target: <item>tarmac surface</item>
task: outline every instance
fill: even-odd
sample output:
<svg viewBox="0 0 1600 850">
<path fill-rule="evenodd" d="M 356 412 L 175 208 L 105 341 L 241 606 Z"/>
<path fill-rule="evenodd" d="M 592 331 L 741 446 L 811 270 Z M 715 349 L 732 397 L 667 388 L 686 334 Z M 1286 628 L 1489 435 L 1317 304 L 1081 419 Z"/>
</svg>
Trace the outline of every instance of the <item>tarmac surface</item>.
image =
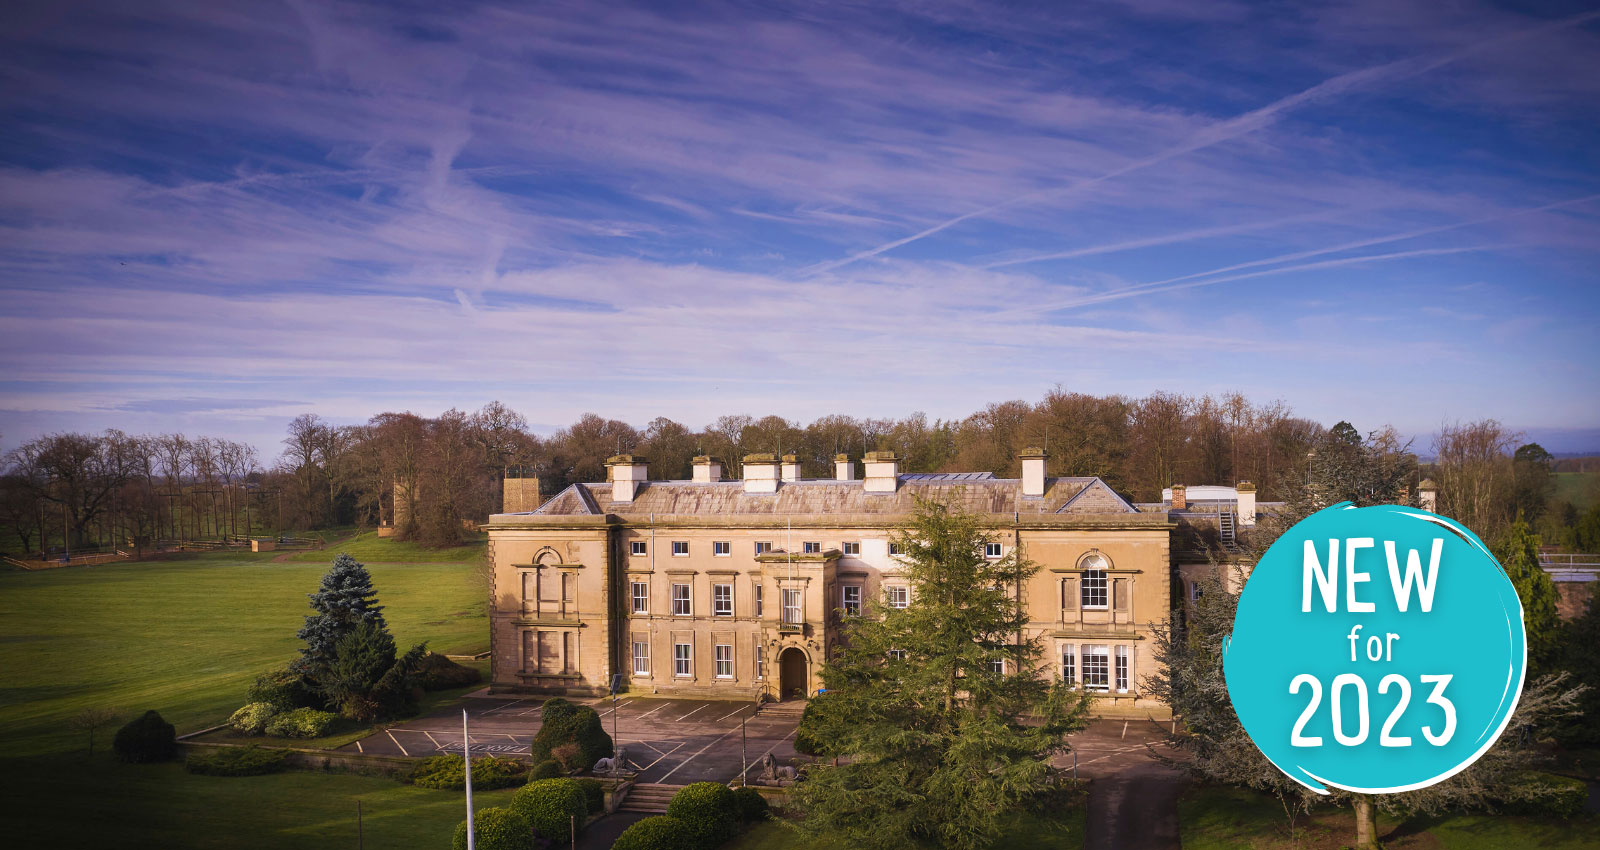
<svg viewBox="0 0 1600 850">
<path fill-rule="evenodd" d="M 639 782 L 681 784 L 702 781 L 730 782 L 746 768 L 755 776 L 763 756 L 770 752 L 782 765 L 797 757 L 792 744 L 799 717 L 759 713 L 754 703 L 656 697 L 622 696 L 614 702 L 609 698 L 573 698 L 571 702 L 594 707 L 609 734 L 619 743 Z M 546 697 L 474 696 L 465 700 L 473 755 L 527 755 L 531 738 L 539 729 L 541 708 Z M 461 753 L 463 737 L 460 709 L 454 707 L 397 725 L 341 748 L 346 751 L 417 757 Z"/>
<path fill-rule="evenodd" d="M 1070 739 L 1076 756 L 1078 775 L 1095 780 L 1090 788 L 1084 850 L 1179 850 L 1177 799 L 1185 784 L 1184 774 L 1157 761 L 1149 750 L 1153 744 L 1158 750 L 1170 727 L 1148 720 L 1098 720 Z M 1073 754 L 1055 762 L 1060 767 L 1071 767 Z"/>
</svg>

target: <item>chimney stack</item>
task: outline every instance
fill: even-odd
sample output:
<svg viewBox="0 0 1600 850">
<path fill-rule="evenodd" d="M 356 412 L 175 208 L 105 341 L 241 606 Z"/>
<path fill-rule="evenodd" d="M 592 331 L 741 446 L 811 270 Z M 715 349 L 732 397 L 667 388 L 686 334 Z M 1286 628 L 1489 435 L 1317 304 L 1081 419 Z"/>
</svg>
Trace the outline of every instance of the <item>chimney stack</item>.
<svg viewBox="0 0 1600 850">
<path fill-rule="evenodd" d="M 1422 509 L 1437 514 L 1437 497 L 1438 485 L 1431 479 L 1423 479 L 1419 484 L 1419 502 Z"/>
<path fill-rule="evenodd" d="M 835 455 L 835 476 L 838 481 L 850 481 L 854 480 L 854 464 L 849 455 L 844 453 Z"/>
<path fill-rule="evenodd" d="M 1171 488 L 1171 510 L 1178 511 L 1183 511 L 1187 509 L 1186 492 L 1186 486 L 1182 484 L 1173 484 Z"/>
<path fill-rule="evenodd" d="M 609 458 L 606 462 L 612 487 L 612 500 L 620 502 L 632 502 L 641 484 L 647 480 L 647 459 L 642 456 L 627 454 L 620 454 Z"/>
<path fill-rule="evenodd" d="M 787 482 L 799 481 L 801 466 L 796 455 L 790 453 L 782 455 L 781 464 L 781 480 Z"/>
<path fill-rule="evenodd" d="M 1036 447 L 1027 447 L 1019 455 L 1022 471 L 1022 496 L 1027 497 L 1044 497 L 1046 486 L 1046 468 L 1048 456 L 1043 449 Z"/>
<path fill-rule="evenodd" d="M 524 475 L 521 470 L 508 472 L 503 480 L 503 489 L 502 512 L 507 514 L 529 512 L 537 509 L 542 503 L 540 479 L 535 475 Z"/>
<path fill-rule="evenodd" d="M 746 455 L 743 459 L 744 493 L 774 493 L 778 491 L 779 477 L 779 461 L 776 455 L 768 453 Z"/>
<path fill-rule="evenodd" d="M 721 459 L 713 456 L 695 456 L 693 460 L 693 483 L 716 483 L 720 481 L 722 476 L 722 464 Z"/>
<path fill-rule="evenodd" d="M 898 459 L 893 451 L 876 451 L 866 453 L 864 457 L 864 466 L 865 470 L 863 488 L 865 492 L 896 492 L 898 485 Z"/>
<path fill-rule="evenodd" d="M 1250 481 L 1242 481 L 1237 483 L 1237 505 L 1236 510 L 1239 523 L 1241 527 L 1254 527 L 1256 520 L 1256 487 Z"/>
</svg>

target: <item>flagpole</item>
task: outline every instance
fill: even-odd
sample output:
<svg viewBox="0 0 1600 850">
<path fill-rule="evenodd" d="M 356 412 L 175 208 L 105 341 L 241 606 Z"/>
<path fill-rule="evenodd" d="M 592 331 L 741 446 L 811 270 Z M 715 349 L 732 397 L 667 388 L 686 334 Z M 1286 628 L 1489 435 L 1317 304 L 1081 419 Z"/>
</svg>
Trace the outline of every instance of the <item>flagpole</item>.
<svg viewBox="0 0 1600 850">
<path fill-rule="evenodd" d="M 472 780 L 470 758 L 470 740 L 468 736 L 468 723 L 467 711 L 463 708 L 463 749 L 465 765 L 466 806 L 467 812 L 467 850 L 475 850 L 475 841 L 473 817 L 472 790 Z"/>
</svg>

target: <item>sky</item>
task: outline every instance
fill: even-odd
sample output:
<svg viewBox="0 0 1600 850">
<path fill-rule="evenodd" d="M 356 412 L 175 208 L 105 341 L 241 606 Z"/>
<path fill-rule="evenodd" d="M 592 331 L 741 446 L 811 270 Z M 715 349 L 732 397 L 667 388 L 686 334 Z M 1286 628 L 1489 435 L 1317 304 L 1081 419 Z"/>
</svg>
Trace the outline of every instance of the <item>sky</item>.
<svg viewBox="0 0 1600 850">
<path fill-rule="evenodd" d="M 697 428 L 721 414 L 963 417 L 993 401 L 1040 398 L 1053 387 L 1097 394 L 1241 392 L 1319 421 L 1395 426 L 1426 441 L 1441 423 L 1494 418 L 1564 452 L 1600 449 L 1600 5 L 1361 0 L 1320 4 L 1194 2 L 562 3 L 87 2 L 12 0 L 0 15 L 0 450 L 54 430 L 180 431 L 250 440 L 273 458 L 289 418 L 307 411 L 352 424 L 386 409 L 432 414 L 502 400 L 547 434 L 589 410 L 642 425 L 663 414 Z"/>
</svg>

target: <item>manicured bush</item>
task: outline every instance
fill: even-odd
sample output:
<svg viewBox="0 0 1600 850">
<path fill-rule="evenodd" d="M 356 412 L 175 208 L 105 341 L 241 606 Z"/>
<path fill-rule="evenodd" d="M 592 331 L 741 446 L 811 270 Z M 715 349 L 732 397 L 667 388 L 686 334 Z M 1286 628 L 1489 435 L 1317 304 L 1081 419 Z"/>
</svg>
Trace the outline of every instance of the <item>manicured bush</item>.
<svg viewBox="0 0 1600 850">
<path fill-rule="evenodd" d="M 638 821 L 623 831 L 612 845 L 611 850 L 698 850 L 698 846 L 687 825 L 672 816 L 653 816 Z"/>
<path fill-rule="evenodd" d="M 675 794 L 669 804 L 667 814 L 683 823 L 694 839 L 695 846 L 709 850 L 716 847 L 734 835 L 737 830 L 736 803 L 734 793 L 724 784 L 713 782 L 699 782 L 687 785 Z"/>
<path fill-rule="evenodd" d="M 126 762 L 143 763 L 164 761 L 173 759 L 177 752 L 175 729 L 160 716 L 158 712 L 151 710 L 125 725 L 116 733 L 113 743 L 113 748 L 118 758 Z"/>
<path fill-rule="evenodd" d="M 525 818 L 506 808 L 490 807 L 475 811 L 473 818 L 475 850 L 534 850 L 536 844 L 532 829 Z M 457 827 L 452 840 L 452 850 L 467 850 L 467 824 L 464 819 Z"/>
<path fill-rule="evenodd" d="M 254 776 L 276 772 L 284 768 L 288 753 L 280 750 L 264 749 L 254 745 L 244 747 L 221 748 L 215 752 L 190 755 L 186 760 L 185 767 L 189 773 L 216 776 Z"/>
<path fill-rule="evenodd" d="M 600 780 L 587 777 L 575 779 L 584 793 L 587 811 L 591 816 L 604 811 L 604 786 Z"/>
<path fill-rule="evenodd" d="M 545 703 L 541 711 L 542 724 L 529 746 L 532 760 L 537 763 L 553 757 L 553 750 L 565 744 L 576 744 L 578 749 L 576 765 L 584 769 L 591 769 L 599 759 L 613 755 L 613 742 L 605 731 L 597 713 L 593 708 L 574 704 L 562 698 L 552 698 Z"/>
<path fill-rule="evenodd" d="M 1587 785 L 1581 780 L 1554 774 L 1531 772 L 1524 772 L 1516 783 L 1516 798 L 1505 801 L 1505 810 L 1511 813 L 1533 816 L 1553 816 L 1565 819 L 1581 814 L 1588 798 Z"/>
<path fill-rule="evenodd" d="M 424 759 L 414 766 L 406 780 L 420 787 L 450 790 L 462 790 L 465 786 L 464 760 L 461 756 L 443 755 Z M 526 764 L 516 759 L 487 756 L 472 759 L 474 790 L 490 790 L 514 786 L 523 782 L 527 774 Z"/>
<path fill-rule="evenodd" d="M 547 759 L 534 765 L 529 774 L 530 781 L 560 778 L 564 775 L 559 764 L 552 759 Z"/>
<path fill-rule="evenodd" d="M 339 719 L 337 714 L 310 708 L 300 708 L 277 715 L 266 725 L 266 734 L 279 737 L 315 738 L 330 734 Z"/>
<path fill-rule="evenodd" d="M 273 705 L 278 713 L 304 707 L 322 708 L 322 701 L 304 676 L 287 668 L 279 668 L 259 675 L 246 693 L 250 703 L 265 703 Z"/>
<path fill-rule="evenodd" d="M 741 787 L 734 790 L 734 808 L 737 819 L 742 822 L 749 823 L 766 819 L 768 815 L 768 805 L 765 799 L 756 789 L 749 787 Z"/>
<path fill-rule="evenodd" d="M 228 723 L 234 730 L 247 735 L 258 735 L 265 734 L 268 724 L 278 715 L 280 710 L 275 704 L 267 702 L 252 702 L 240 708 L 230 716 Z"/>
<path fill-rule="evenodd" d="M 416 673 L 418 684 L 426 691 L 444 690 L 474 684 L 481 680 L 481 673 L 476 669 L 459 664 L 440 654 L 429 652 L 422 657 L 419 668 Z"/>
<path fill-rule="evenodd" d="M 559 845 L 571 842 L 571 825 L 574 818 L 581 827 L 588 814 L 584 792 L 577 782 L 571 779 L 546 779 L 532 781 L 515 793 L 508 807 L 527 820 L 540 837 Z"/>
</svg>

